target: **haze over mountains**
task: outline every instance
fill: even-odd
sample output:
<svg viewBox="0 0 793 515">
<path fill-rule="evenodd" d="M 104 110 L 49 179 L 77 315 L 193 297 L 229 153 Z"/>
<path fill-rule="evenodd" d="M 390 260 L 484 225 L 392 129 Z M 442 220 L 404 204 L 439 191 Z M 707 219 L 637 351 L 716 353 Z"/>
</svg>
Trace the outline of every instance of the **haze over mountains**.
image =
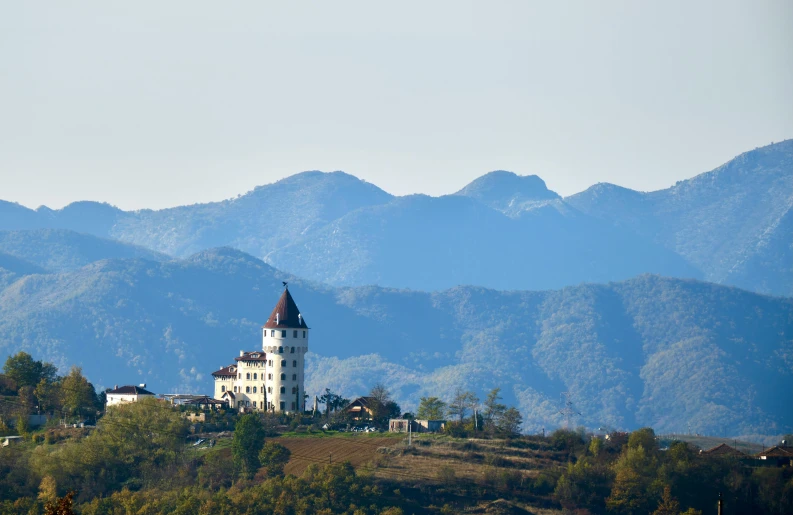
<svg viewBox="0 0 793 515">
<path fill-rule="evenodd" d="M 793 139 L 740 155 L 723 166 L 664 190 L 642 193 L 602 183 L 562 200 L 537 176 L 520 177 L 509 172 L 493 172 L 478 179 L 455 194 L 436 198 L 419 195 L 396 197 L 344 173 L 305 172 L 256 189 L 233 200 L 154 211 L 125 212 L 96 202 L 78 202 L 57 211 L 41 208 L 35 211 L 10 203 L 0 203 L 0 229 L 63 228 L 139 245 L 180 258 L 210 247 L 231 246 L 261 258 L 273 266 L 305 278 L 341 286 L 373 284 L 430 291 L 466 284 L 505 289 L 547 289 L 588 282 L 623 280 L 644 272 L 701 279 L 777 295 L 793 295 L 793 219 Z"/>
<path fill-rule="evenodd" d="M 541 178 L 500 171 L 486 174 L 454 194 L 437 198 L 420 195 L 395 197 L 346 173 L 305 172 L 226 201 L 155 211 L 124 212 L 106 204 L 79 201 L 58 211 L 0 202 L 0 358 L 22 349 L 62 367 L 78 363 L 96 385 L 148 382 L 155 391 L 210 391 L 210 374 L 240 351 L 260 348 L 260 330 L 286 279 L 312 330 L 307 389 L 312 395 L 329 386 L 348 396 L 365 393 L 374 382 L 385 381 L 405 408 L 414 407 L 421 395 L 449 396 L 457 385 L 482 393 L 498 385 L 522 409 L 528 431 L 560 424 L 559 392 L 571 391 L 583 425 L 631 428 L 649 424 L 661 431 L 693 430 L 724 435 L 777 434 L 793 430 L 793 298 L 793 200 L 793 140 L 749 152 L 712 171 L 658 192 L 642 193 L 602 183 L 565 199 L 549 190 Z"/>
<path fill-rule="evenodd" d="M 584 425 L 624 428 L 650 424 L 662 431 L 682 431 L 690 424 L 697 431 L 722 434 L 780 433 L 793 427 L 791 376 L 793 369 L 793 301 L 696 281 L 644 276 L 619 283 L 580 286 L 545 292 L 502 292 L 476 287 L 459 287 L 434 293 L 391 290 L 379 287 L 333 288 L 292 278 L 290 288 L 313 331 L 306 389 L 312 395 L 329 386 L 348 395 L 364 394 L 376 381 L 384 381 L 405 407 L 415 407 L 420 395 L 450 396 L 457 385 L 480 393 L 500 385 L 508 401 L 518 403 L 531 430 L 563 422 L 558 414 L 560 391 L 572 391 Z M 72 271 L 24 276 L 0 292 L 0 355 L 22 349 L 63 366 L 77 362 L 97 385 L 146 382 L 156 391 L 208 391 L 211 372 L 230 362 L 240 349 L 252 350 L 261 346 L 261 326 L 281 291 L 281 280 L 290 278 L 249 255 L 228 248 L 205 251 L 182 261 L 159 262 L 136 258 L 103 260 Z"/>
</svg>

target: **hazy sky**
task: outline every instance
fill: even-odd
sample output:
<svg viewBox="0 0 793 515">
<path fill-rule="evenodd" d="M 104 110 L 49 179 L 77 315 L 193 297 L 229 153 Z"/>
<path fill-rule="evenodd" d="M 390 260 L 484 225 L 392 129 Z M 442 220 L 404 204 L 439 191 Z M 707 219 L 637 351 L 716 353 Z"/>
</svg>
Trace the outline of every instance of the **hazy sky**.
<svg viewBox="0 0 793 515">
<path fill-rule="evenodd" d="M 566 196 L 597 182 L 611 182 L 643 191 L 661 188 L 715 167 L 746 150 L 793 136 L 793 1 L 565 1 L 300 2 L 190 2 L 3 2 L 0 6 L 0 198 L 32 206 L 60 207 L 74 200 L 103 200 L 124 208 L 161 207 L 227 198 L 303 170 L 344 170 L 396 194 L 420 192 L 436 195 L 452 192 L 489 170 L 500 169 L 541 176 L 551 188 Z"/>
</svg>

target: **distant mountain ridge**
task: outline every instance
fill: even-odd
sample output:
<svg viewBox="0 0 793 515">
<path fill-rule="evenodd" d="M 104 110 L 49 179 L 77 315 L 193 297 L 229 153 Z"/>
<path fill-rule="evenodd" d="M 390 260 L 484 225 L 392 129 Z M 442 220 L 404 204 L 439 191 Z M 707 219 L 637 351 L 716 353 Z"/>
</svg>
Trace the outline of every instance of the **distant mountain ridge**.
<svg viewBox="0 0 793 515">
<path fill-rule="evenodd" d="M 545 292 L 517 291 L 505 292 L 476 287 L 459 287 L 434 293 L 386 289 L 381 287 L 335 288 L 294 278 L 240 251 L 226 248 L 203 251 L 185 260 L 160 262 L 137 258 L 103 260 L 61 273 L 23 275 L 0 290 L 0 357 L 22 349 L 64 367 L 74 363 L 81 366 L 96 385 L 146 382 L 156 392 L 209 392 L 211 372 L 228 363 L 240 351 L 261 348 L 261 326 L 280 294 L 282 280 L 288 280 L 294 297 L 312 328 L 306 387 L 311 395 L 329 387 L 348 396 L 363 394 L 376 382 L 384 381 L 405 408 L 415 408 L 420 396 L 437 395 L 448 398 L 457 386 L 483 392 L 501 386 L 506 399 L 521 407 L 529 431 L 561 424 L 558 399 L 561 391 L 572 391 L 580 423 L 593 427 L 632 428 L 650 424 L 660 431 L 692 430 L 729 435 L 782 433 L 793 428 L 791 377 L 793 373 L 793 299 L 775 298 L 696 281 L 643 276 L 620 283 L 583 285 Z"/>
<path fill-rule="evenodd" d="M 716 169 L 664 190 L 643 193 L 603 183 L 562 199 L 537 176 L 520 176 L 500 170 L 480 177 L 453 195 L 433 198 L 421 195 L 397 197 L 343 172 L 305 172 L 256 189 L 233 200 L 153 211 L 125 212 L 104 204 L 81 202 L 56 211 L 41 207 L 35 211 L 0 201 L 0 229 L 63 228 L 140 245 L 179 258 L 216 246 L 231 246 L 265 259 L 269 264 L 303 277 L 339 286 L 371 284 L 429 290 L 468 284 L 505 289 L 545 289 L 591 282 L 623 280 L 641 273 L 704 279 L 769 294 L 793 296 L 793 197 L 793 139 L 744 153 Z"/>
</svg>

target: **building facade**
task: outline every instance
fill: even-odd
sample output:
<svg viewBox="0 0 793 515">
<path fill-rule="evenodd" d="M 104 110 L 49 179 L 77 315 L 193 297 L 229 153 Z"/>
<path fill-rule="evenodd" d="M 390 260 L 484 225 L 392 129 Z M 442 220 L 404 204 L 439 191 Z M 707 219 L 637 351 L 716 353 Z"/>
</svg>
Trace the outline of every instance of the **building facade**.
<svg viewBox="0 0 793 515">
<path fill-rule="evenodd" d="M 133 386 L 129 385 L 120 387 L 116 386 L 112 389 L 106 390 L 106 405 L 107 407 L 129 402 L 136 402 L 142 398 L 148 397 L 151 398 L 155 398 L 155 394 L 145 389 L 146 384 L 142 384 L 139 386 Z"/>
<path fill-rule="evenodd" d="M 214 398 L 227 401 L 232 408 L 279 412 L 305 411 L 304 390 L 304 367 L 305 355 L 308 351 L 309 329 L 285 284 L 285 289 L 268 319 L 262 329 L 262 351 L 241 351 L 234 364 L 223 367 L 212 373 L 215 386 Z"/>
</svg>

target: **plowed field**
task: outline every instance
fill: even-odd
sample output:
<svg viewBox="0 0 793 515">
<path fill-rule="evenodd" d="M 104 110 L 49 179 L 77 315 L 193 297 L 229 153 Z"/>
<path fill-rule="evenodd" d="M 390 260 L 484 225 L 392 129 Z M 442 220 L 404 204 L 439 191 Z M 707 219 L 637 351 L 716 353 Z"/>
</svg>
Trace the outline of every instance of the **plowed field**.
<svg viewBox="0 0 793 515">
<path fill-rule="evenodd" d="M 286 473 L 299 476 L 310 463 L 329 463 L 331 459 L 334 463 L 348 461 L 357 468 L 372 460 L 378 447 L 392 447 L 400 443 L 402 439 L 393 437 L 340 436 L 336 437 L 313 438 L 309 437 L 285 437 L 277 438 L 276 441 L 291 450 L 291 458 L 285 469 Z"/>
</svg>

